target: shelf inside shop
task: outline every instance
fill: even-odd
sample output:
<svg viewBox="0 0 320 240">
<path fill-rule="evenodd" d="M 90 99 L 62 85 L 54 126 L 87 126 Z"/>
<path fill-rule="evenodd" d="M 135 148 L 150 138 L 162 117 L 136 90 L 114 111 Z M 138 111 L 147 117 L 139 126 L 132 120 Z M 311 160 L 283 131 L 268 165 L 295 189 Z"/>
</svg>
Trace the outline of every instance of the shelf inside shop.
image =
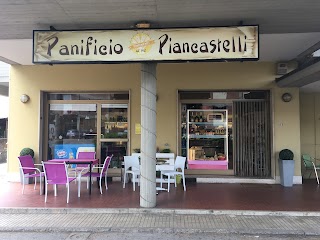
<svg viewBox="0 0 320 240">
<path fill-rule="evenodd" d="M 189 139 L 220 139 L 227 138 L 227 136 L 225 135 L 202 135 L 190 134 L 189 137 Z"/>
</svg>

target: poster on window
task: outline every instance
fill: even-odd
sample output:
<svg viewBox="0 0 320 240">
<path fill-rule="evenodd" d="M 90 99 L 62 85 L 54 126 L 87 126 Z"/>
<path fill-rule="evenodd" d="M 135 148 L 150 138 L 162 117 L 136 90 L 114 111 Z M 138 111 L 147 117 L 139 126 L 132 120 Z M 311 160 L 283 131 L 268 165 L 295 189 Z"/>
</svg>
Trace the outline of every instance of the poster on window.
<svg viewBox="0 0 320 240">
<path fill-rule="evenodd" d="M 95 145 L 93 144 L 56 144 L 54 150 L 54 159 L 76 159 L 78 154 L 78 152 L 82 151 L 83 152 L 91 152 L 91 151 L 95 152 Z"/>
</svg>

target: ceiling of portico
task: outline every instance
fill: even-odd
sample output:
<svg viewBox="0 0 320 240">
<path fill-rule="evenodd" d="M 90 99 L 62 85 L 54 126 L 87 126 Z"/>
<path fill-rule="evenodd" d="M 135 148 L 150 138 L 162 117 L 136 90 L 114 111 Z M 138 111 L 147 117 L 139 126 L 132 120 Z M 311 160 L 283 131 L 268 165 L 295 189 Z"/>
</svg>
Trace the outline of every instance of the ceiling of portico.
<svg viewBox="0 0 320 240">
<path fill-rule="evenodd" d="M 0 5 L 0 60 L 13 64 L 20 64 L 27 65 L 32 64 L 32 30 L 45 30 L 52 26 L 59 30 L 76 29 L 103 29 L 134 28 L 137 22 L 146 21 L 150 22 L 152 27 L 158 28 L 177 27 L 217 26 L 239 25 L 242 20 L 244 25 L 258 24 L 260 31 L 260 61 L 290 61 L 320 40 L 320 0 L 259 0 L 182 0 L 61 0 L 1 0 Z"/>
<path fill-rule="evenodd" d="M 262 1 L 252 0 L 196 0 L 116 0 L 22 0 L 2 0 L 0 3 L 0 39 L 28 39 L 32 38 L 32 30 L 37 29 L 48 29 L 50 25 L 60 30 L 67 29 L 102 29 L 127 28 L 134 27 L 135 23 L 143 20 L 148 21 L 155 27 L 180 27 L 203 26 L 236 25 L 241 21 L 245 24 L 259 24 L 261 33 L 289 33 L 316 32 L 320 31 L 319 21 L 320 1 L 316 0 L 266 0 Z"/>
</svg>

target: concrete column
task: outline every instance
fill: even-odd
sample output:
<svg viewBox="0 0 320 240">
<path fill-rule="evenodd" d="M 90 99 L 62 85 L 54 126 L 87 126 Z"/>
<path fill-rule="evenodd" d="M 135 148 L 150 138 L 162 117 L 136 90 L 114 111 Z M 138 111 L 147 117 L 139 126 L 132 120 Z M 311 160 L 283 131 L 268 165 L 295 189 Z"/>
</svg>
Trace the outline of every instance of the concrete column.
<svg viewBox="0 0 320 240">
<path fill-rule="evenodd" d="M 140 206 L 142 207 L 151 208 L 156 206 L 156 63 L 142 63 L 141 66 L 141 154 L 140 197 Z"/>
</svg>

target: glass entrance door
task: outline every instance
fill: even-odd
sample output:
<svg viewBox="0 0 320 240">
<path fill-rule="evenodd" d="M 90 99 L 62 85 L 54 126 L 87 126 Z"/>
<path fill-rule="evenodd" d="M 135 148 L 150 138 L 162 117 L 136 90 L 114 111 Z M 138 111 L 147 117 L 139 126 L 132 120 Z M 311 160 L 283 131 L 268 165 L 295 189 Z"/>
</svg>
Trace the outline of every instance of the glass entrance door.
<svg viewBox="0 0 320 240">
<path fill-rule="evenodd" d="M 129 137 L 128 135 L 129 131 L 128 126 L 128 106 L 127 102 L 122 104 L 101 104 L 101 152 L 101 159 L 105 159 L 107 157 L 105 156 L 114 155 L 110 164 L 110 168 L 117 169 L 121 169 L 123 162 L 124 156 L 127 155 L 128 145 L 128 141 Z"/>
<path fill-rule="evenodd" d="M 127 154 L 129 139 L 128 107 L 129 97 L 129 92 L 118 92 L 114 93 L 86 94 L 77 93 L 71 94 L 50 93 L 46 94 L 47 102 L 45 110 L 46 114 L 44 135 L 46 140 L 44 145 L 49 146 L 43 150 L 42 160 L 58 158 L 67 159 L 76 158 L 79 151 L 94 151 L 102 164 L 107 156 L 113 154 L 114 156 L 111 163 L 111 168 L 121 168 L 123 159 L 123 156 Z"/>
</svg>

